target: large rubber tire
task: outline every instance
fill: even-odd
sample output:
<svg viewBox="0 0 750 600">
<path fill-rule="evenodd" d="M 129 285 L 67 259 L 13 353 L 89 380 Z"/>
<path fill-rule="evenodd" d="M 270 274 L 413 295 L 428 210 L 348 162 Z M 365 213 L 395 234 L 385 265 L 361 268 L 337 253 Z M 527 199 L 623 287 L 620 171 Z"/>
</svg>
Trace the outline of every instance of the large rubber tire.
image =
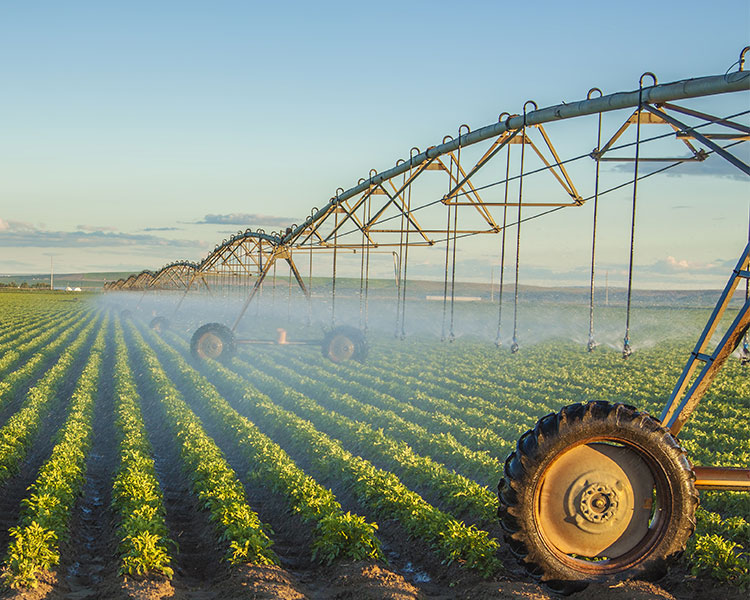
<svg viewBox="0 0 750 600">
<path fill-rule="evenodd" d="M 198 328 L 194 333 L 191 339 L 191 354 L 197 360 L 205 360 L 209 358 L 216 360 L 225 361 L 230 359 L 236 352 L 236 341 L 233 333 L 229 328 L 222 324 L 218 323 L 208 323 Z"/>
<path fill-rule="evenodd" d="M 325 336 L 321 347 L 323 356 L 335 363 L 345 362 L 349 360 L 355 360 L 363 363 L 368 353 L 368 348 L 366 339 L 363 333 L 359 330 L 350 326 L 341 326 L 333 329 Z"/>
<path fill-rule="evenodd" d="M 506 541 L 521 564 L 535 577 L 559 592 L 570 592 L 585 586 L 585 582 L 627 578 L 656 578 L 663 574 L 669 561 L 680 555 L 695 527 L 695 511 L 699 501 L 694 484 L 695 478 L 685 452 L 674 437 L 653 418 L 628 405 L 603 402 L 568 405 L 556 413 L 545 416 L 519 439 L 515 450 L 505 461 L 504 477 L 499 484 L 499 516 Z M 586 551 L 598 545 L 605 548 Z"/>
<path fill-rule="evenodd" d="M 166 317 L 160 316 L 156 316 L 150 323 L 150 328 L 158 332 L 163 332 L 169 329 L 170 325 L 169 321 Z"/>
</svg>

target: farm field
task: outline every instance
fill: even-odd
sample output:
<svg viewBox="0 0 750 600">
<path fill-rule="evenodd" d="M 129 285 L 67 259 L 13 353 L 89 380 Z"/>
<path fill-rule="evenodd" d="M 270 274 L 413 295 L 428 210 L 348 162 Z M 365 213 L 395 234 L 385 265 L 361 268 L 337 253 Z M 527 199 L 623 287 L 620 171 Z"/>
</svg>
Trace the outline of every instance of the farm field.
<svg viewBox="0 0 750 600">
<path fill-rule="evenodd" d="M 619 351 L 602 347 L 588 354 L 582 344 L 554 339 L 526 346 L 517 355 L 468 337 L 446 345 L 418 338 L 399 341 L 374 335 L 367 363 L 332 364 L 315 348 L 249 347 L 226 363 L 192 361 L 188 346 L 190 331 L 178 327 L 156 334 L 138 313 L 122 320 L 120 309 L 84 295 L 78 300 L 63 294 L 5 292 L 0 301 L 0 598 L 552 598 L 519 567 L 504 541 L 497 517 L 497 487 L 504 461 L 520 435 L 544 415 L 571 403 L 595 400 L 622 401 L 658 416 L 697 336 L 654 343 L 623 362 Z M 750 582 L 750 494 L 702 491 L 697 528 L 685 554 L 661 581 L 592 585 L 572 598 L 744 598 Z M 679 437 L 694 464 L 745 467 L 750 461 L 750 381 L 748 368 L 731 359 Z"/>
</svg>

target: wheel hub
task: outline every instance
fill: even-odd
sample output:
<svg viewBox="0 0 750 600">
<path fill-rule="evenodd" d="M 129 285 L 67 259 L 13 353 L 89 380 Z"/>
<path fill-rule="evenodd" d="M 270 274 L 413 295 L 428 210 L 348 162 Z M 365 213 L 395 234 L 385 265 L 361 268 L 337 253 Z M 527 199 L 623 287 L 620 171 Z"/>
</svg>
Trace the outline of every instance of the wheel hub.
<svg viewBox="0 0 750 600">
<path fill-rule="evenodd" d="M 205 332 L 200 338 L 197 345 L 197 351 L 202 358 L 208 358 L 217 359 L 223 353 L 223 343 L 220 337 L 215 334 L 210 332 Z"/>
<path fill-rule="evenodd" d="M 619 504 L 618 496 L 614 489 L 607 485 L 602 483 L 593 483 L 586 488 L 581 495 L 579 506 L 579 512 L 588 520 L 593 523 L 600 523 L 605 522 L 612 518 L 617 512 Z"/>
<path fill-rule="evenodd" d="M 637 453 L 630 448 L 604 443 L 590 443 L 574 447 L 564 452 L 551 463 L 544 475 L 537 501 L 537 525 L 543 538 L 560 552 L 581 557 L 596 558 L 620 556 L 635 547 L 647 534 L 652 511 L 652 496 L 654 481 L 647 466 Z"/>
<path fill-rule="evenodd" d="M 343 362 L 353 357 L 355 350 L 355 345 L 349 338 L 343 335 L 336 335 L 331 341 L 329 348 L 329 356 L 333 362 Z"/>
</svg>

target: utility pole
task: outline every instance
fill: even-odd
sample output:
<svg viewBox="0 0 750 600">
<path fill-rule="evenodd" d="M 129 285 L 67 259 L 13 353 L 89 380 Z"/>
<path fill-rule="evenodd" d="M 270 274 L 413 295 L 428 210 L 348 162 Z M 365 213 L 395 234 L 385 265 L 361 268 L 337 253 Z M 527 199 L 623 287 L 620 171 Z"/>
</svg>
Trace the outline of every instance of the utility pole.
<svg viewBox="0 0 750 600">
<path fill-rule="evenodd" d="M 53 257 L 54 256 L 50 255 L 50 290 L 54 290 L 54 285 L 53 266 Z"/>
</svg>

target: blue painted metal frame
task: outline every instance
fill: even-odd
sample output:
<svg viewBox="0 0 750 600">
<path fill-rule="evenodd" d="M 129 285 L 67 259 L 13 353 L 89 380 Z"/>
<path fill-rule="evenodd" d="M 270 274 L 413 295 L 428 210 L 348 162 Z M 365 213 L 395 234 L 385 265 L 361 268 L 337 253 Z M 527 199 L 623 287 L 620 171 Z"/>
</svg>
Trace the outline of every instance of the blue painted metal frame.
<svg viewBox="0 0 750 600">
<path fill-rule="evenodd" d="M 708 354 L 706 349 L 715 330 L 727 308 L 741 279 L 750 279 L 750 242 L 742 254 L 707 323 L 678 381 L 660 418 L 663 426 L 664 424 L 675 436 L 686 422 L 725 360 L 735 349 L 750 326 L 750 299 L 746 300 L 736 317 L 712 353 Z M 700 362 L 705 364 L 686 393 L 685 392 Z"/>
</svg>

